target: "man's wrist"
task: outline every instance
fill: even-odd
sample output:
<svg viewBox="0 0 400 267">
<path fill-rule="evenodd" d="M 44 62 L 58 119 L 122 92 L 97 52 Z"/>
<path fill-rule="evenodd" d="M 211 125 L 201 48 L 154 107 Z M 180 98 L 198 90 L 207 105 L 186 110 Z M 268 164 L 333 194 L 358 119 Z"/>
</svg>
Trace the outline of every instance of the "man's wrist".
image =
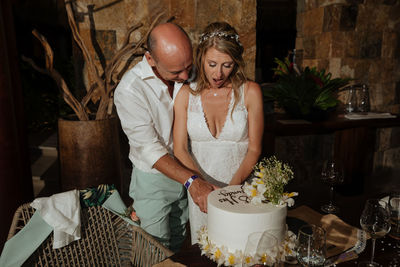
<svg viewBox="0 0 400 267">
<path fill-rule="evenodd" d="M 193 175 L 185 181 L 184 185 L 187 190 L 188 190 L 195 179 L 200 178 L 196 175 Z"/>
</svg>

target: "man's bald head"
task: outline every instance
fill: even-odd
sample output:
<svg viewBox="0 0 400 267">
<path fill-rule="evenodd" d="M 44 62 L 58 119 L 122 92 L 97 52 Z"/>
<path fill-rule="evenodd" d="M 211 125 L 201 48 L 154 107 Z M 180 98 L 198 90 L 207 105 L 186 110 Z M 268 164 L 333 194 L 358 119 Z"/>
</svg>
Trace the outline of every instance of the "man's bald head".
<svg viewBox="0 0 400 267">
<path fill-rule="evenodd" d="M 157 72 L 165 81 L 177 81 L 182 82 L 188 79 L 188 76 L 192 66 L 193 57 L 190 39 L 184 30 L 176 24 L 170 23 L 164 23 L 156 26 L 150 33 L 147 40 L 148 52 L 146 53 L 146 57 L 150 65 L 157 70 Z"/>
<path fill-rule="evenodd" d="M 164 23 L 158 25 L 152 29 L 147 39 L 147 47 L 149 52 L 156 56 L 157 52 L 172 52 L 171 49 L 175 48 L 179 49 L 180 48 L 188 48 L 192 49 L 190 39 L 186 32 L 178 25 L 171 23 Z M 166 49 L 168 51 L 162 51 Z"/>
</svg>

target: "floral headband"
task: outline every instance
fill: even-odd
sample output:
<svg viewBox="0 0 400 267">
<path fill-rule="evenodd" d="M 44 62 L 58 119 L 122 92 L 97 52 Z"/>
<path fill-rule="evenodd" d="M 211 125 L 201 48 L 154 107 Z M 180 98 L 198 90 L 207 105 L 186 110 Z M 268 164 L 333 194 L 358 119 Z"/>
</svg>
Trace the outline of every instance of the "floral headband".
<svg viewBox="0 0 400 267">
<path fill-rule="evenodd" d="M 229 34 L 225 32 L 216 31 L 218 32 L 213 32 L 205 34 L 204 32 L 200 37 L 200 41 L 199 44 L 200 44 L 207 40 L 216 36 L 220 38 L 224 38 L 231 39 L 235 40 L 237 44 L 238 44 L 241 46 L 243 45 L 240 43 L 238 34 Z"/>
</svg>

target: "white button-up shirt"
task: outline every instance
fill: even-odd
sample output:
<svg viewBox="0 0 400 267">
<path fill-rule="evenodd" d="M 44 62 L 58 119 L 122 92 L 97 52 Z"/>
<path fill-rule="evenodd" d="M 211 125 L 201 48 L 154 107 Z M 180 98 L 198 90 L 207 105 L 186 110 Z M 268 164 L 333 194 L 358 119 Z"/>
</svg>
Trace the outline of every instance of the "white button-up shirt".
<svg viewBox="0 0 400 267">
<path fill-rule="evenodd" d="M 161 157 L 168 153 L 172 154 L 173 148 L 172 138 L 173 110 L 174 99 L 182 85 L 181 83 L 175 83 L 174 88 L 173 99 L 169 94 L 167 86 L 157 77 L 144 56 L 142 60 L 127 72 L 126 72 L 115 90 L 114 99 L 118 115 L 120 119 L 122 127 L 129 140 L 130 150 L 129 157 L 135 167 L 145 172 L 158 173 L 160 172 L 152 167 Z"/>
</svg>

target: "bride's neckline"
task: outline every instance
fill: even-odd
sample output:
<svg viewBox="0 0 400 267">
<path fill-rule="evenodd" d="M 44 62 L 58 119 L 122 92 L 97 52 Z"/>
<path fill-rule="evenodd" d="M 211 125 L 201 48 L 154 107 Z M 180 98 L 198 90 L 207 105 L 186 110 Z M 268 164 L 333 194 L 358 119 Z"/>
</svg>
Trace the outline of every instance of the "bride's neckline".
<svg viewBox="0 0 400 267">
<path fill-rule="evenodd" d="M 210 129 L 209 121 L 207 118 L 207 112 L 204 108 L 203 101 L 204 94 L 200 94 L 200 104 L 203 115 L 205 125 L 206 124 L 209 134 L 215 139 L 219 139 L 224 131 L 225 127 L 227 123 L 228 117 L 231 110 L 233 96 L 233 92 L 230 87 L 229 89 L 231 89 L 226 93 L 226 97 L 230 97 L 229 98 L 226 109 L 226 113 L 224 117 L 225 118 L 224 122 L 221 127 L 219 133 L 218 133 L 217 128 L 216 126 L 216 131 L 215 135 L 213 135 Z M 217 95 L 219 94 L 215 95 L 217 96 L 211 95 L 211 97 L 215 98 L 219 97 L 223 97 L 223 95 Z"/>
</svg>

